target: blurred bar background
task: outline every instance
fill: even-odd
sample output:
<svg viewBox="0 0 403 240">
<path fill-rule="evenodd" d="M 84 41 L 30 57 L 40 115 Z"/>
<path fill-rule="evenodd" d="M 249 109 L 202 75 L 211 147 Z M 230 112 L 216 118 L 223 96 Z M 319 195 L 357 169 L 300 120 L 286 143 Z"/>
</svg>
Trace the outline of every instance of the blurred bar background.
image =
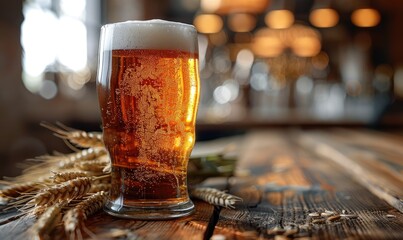
<svg viewBox="0 0 403 240">
<path fill-rule="evenodd" d="M 242 133 L 256 127 L 361 127 L 392 131 L 401 131 L 403 124 L 403 2 L 398 0 L 350 1 L 346 0 L 128 0 L 16 0 L 0 2 L 0 127 L 0 175 L 14 176 L 21 171 L 15 166 L 25 159 L 55 151 L 68 151 L 63 142 L 38 125 L 41 121 L 54 122 L 59 121 L 69 126 L 91 131 L 100 131 L 100 116 L 95 88 L 99 32 L 101 25 L 119 21 L 149 19 L 156 18 L 194 24 L 199 32 L 200 69 L 201 77 L 201 98 L 197 123 L 198 141 Z"/>
</svg>

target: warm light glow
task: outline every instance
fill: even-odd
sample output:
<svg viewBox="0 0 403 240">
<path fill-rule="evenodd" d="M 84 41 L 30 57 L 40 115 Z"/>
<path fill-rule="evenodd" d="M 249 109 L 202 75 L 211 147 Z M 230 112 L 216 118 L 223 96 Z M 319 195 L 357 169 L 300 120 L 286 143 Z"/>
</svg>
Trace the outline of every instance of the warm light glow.
<svg viewBox="0 0 403 240">
<path fill-rule="evenodd" d="M 194 24 L 197 30 L 201 33 L 207 33 L 205 34 L 211 33 L 215 33 L 219 32 L 222 28 L 223 26 L 223 22 L 220 16 L 219 16 L 215 14 L 202 14 L 197 16 L 194 20 Z"/>
<path fill-rule="evenodd" d="M 283 52 L 284 47 L 285 47 L 279 37 L 275 34 L 274 30 L 268 29 L 263 29 L 259 31 L 258 31 L 255 36 L 253 41 L 252 48 L 252 49 L 256 55 L 263 57 L 275 57 L 279 55 Z"/>
<path fill-rule="evenodd" d="M 213 0 L 201 0 L 201 9 L 205 12 L 222 14 L 224 15 L 236 12 L 249 13 L 261 13 L 265 11 L 271 0 Z"/>
<path fill-rule="evenodd" d="M 311 36 L 303 36 L 295 39 L 292 44 L 292 49 L 295 54 L 301 57 L 309 57 L 314 56 L 318 54 L 321 48 L 321 44 L 318 38 Z"/>
<path fill-rule="evenodd" d="M 300 57 L 312 57 L 316 55 L 320 52 L 321 46 L 320 33 L 313 28 L 298 24 L 295 24 L 289 28 L 285 29 L 277 29 L 265 28 L 257 31 L 253 39 L 252 49 L 257 56 L 264 57 L 275 57 L 281 54 L 284 50 L 288 48 L 292 50 L 294 54 Z"/>
<path fill-rule="evenodd" d="M 314 9 L 310 14 L 309 19 L 312 24 L 313 25 L 320 28 L 327 28 L 335 26 L 338 23 L 339 19 L 338 13 L 334 10 L 329 8 L 322 8 L 318 9 Z"/>
<path fill-rule="evenodd" d="M 273 10 L 269 12 L 268 12 L 265 17 L 265 22 L 268 27 L 275 29 L 280 29 L 289 28 L 294 22 L 294 16 L 292 12 L 288 10 Z"/>
<path fill-rule="evenodd" d="M 298 24 L 295 24 L 289 28 L 285 29 L 278 29 L 278 30 L 267 28 L 262 29 L 256 32 L 253 41 L 252 45 L 252 49 L 257 56 L 266 57 L 275 57 L 281 54 L 286 48 L 290 48 L 297 56 L 304 57 L 311 57 L 316 55 L 320 52 L 321 46 L 321 40 L 320 33 L 314 29 L 310 27 Z"/>
<path fill-rule="evenodd" d="M 364 9 L 358 9 L 353 12 L 351 18 L 352 22 L 357 26 L 362 27 L 373 27 L 379 24 L 380 20 L 380 15 L 378 11 L 374 9 L 366 8 Z"/>
<path fill-rule="evenodd" d="M 238 13 L 234 14 L 231 14 L 228 18 L 228 25 L 231 30 L 235 32 L 248 32 L 254 29 L 256 25 L 256 17 L 250 14 L 244 13 Z"/>
<path fill-rule="evenodd" d="M 217 11 L 221 5 L 221 0 L 201 0 L 200 5 L 203 12 L 207 12 L 211 13 Z"/>
</svg>

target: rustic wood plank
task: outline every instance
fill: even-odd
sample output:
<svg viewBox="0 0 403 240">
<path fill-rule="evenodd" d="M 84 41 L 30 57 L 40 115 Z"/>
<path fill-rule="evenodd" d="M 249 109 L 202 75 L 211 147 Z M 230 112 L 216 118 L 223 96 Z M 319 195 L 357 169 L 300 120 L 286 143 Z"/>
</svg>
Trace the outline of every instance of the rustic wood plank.
<svg viewBox="0 0 403 240">
<path fill-rule="evenodd" d="M 373 139 L 370 135 L 366 135 L 366 137 L 354 138 L 355 134 L 348 134 L 343 137 L 339 135 L 326 132 L 318 132 L 303 135 L 298 142 L 325 158 L 331 159 L 342 167 L 348 172 L 358 181 L 365 186 L 374 194 L 383 199 L 403 213 L 403 175 L 395 170 L 403 168 L 403 163 L 400 165 L 397 161 L 393 166 L 387 163 L 387 156 L 377 152 L 371 146 L 375 144 Z M 388 146 L 396 144 L 388 139 Z M 381 140 L 384 144 L 386 139 Z M 363 143 L 365 148 L 356 146 L 362 146 Z"/>
<path fill-rule="evenodd" d="M 331 134 L 335 137 L 337 137 L 339 143 L 352 147 L 365 150 L 366 152 L 377 156 L 379 162 L 381 161 L 390 166 L 391 170 L 397 171 L 398 173 L 403 174 L 403 163 L 402 159 L 403 153 L 403 137 L 399 135 L 376 131 L 365 130 L 341 129 L 332 129 Z"/>
<path fill-rule="evenodd" d="M 344 239 L 348 238 L 383 239 L 400 239 L 403 234 L 403 220 L 402 215 L 389 205 L 370 192 L 367 188 L 355 181 L 346 170 L 326 159 L 317 156 L 294 144 L 294 140 L 297 136 L 291 132 L 283 133 L 261 132 L 250 135 L 246 138 L 239 165 L 240 173 L 250 172 L 253 177 L 233 179 L 232 192 L 248 200 L 244 202 L 243 209 L 239 210 L 234 218 L 232 214 L 223 215 L 215 230 L 231 239 L 253 239 L 257 236 L 261 238 L 271 238 L 277 235 L 272 232 L 276 228 L 299 227 L 299 232 L 292 237 L 311 237 L 315 239 Z M 308 213 L 327 210 L 340 213 L 344 210 L 350 214 L 357 215 L 358 219 L 344 219 L 334 222 L 322 224 L 313 224 Z M 395 218 L 387 218 L 388 214 L 395 216 Z M 232 229 L 232 234 L 228 233 L 228 229 Z M 241 235 L 246 232 L 248 236 Z M 249 205 L 250 201 L 255 203 Z"/>
</svg>

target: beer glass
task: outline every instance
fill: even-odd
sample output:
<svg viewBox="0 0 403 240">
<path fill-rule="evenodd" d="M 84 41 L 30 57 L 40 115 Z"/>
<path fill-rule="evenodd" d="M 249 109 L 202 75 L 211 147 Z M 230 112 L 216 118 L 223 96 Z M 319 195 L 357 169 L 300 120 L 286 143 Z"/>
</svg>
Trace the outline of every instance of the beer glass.
<svg viewBox="0 0 403 240">
<path fill-rule="evenodd" d="M 196 29 L 192 26 L 185 24 L 160 20 L 149 21 L 130 21 L 104 25 L 101 29 L 97 82 L 97 89 L 102 118 L 103 132 L 103 139 L 112 163 L 110 198 L 105 208 L 106 212 L 115 216 L 137 219 L 167 219 L 189 215 L 195 208 L 189 197 L 187 187 L 187 166 L 189 157 L 195 141 L 195 121 L 199 97 L 198 50 Z"/>
</svg>

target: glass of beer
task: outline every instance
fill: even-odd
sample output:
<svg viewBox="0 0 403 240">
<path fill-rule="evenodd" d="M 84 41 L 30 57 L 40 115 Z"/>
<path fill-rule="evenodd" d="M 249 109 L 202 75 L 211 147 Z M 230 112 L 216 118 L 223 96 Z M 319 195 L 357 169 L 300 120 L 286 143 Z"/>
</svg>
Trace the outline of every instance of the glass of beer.
<svg viewBox="0 0 403 240">
<path fill-rule="evenodd" d="M 103 132 L 103 139 L 112 163 L 110 198 L 105 208 L 106 212 L 114 216 L 137 219 L 167 219 L 190 215 L 195 207 L 189 197 L 187 187 L 187 168 L 189 157 L 195 142 L 195 121 L 199 97 L 198 49 L 196 30 L 193 26 L 181 23 L 158 20 L 148 21 L 130 21 L 104 25 L 101 29 L 97 83 L 97 89 L 102 118 Z"/>
</svg>

